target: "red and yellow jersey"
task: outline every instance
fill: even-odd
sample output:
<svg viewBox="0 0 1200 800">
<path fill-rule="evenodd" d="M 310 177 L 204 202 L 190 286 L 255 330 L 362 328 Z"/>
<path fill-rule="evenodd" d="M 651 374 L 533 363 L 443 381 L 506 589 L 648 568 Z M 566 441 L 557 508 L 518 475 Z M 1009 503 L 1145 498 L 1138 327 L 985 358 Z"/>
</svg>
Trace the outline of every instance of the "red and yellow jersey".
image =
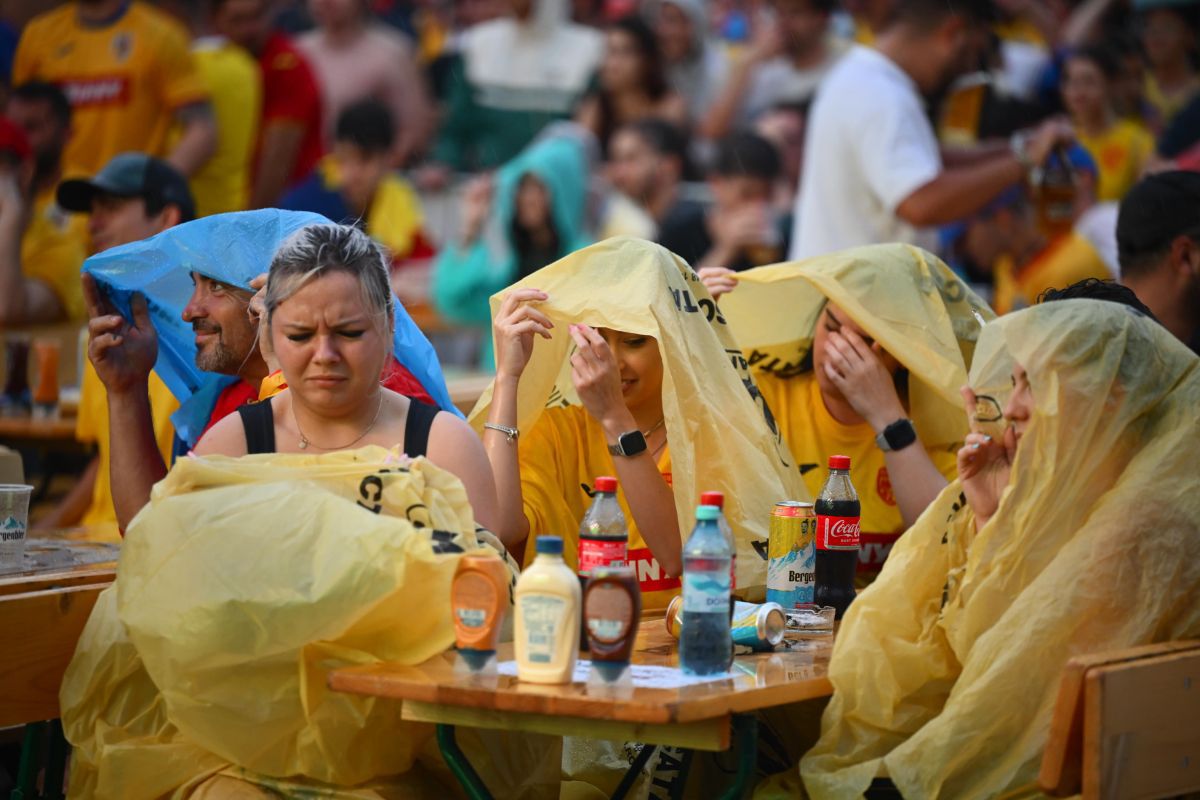
<svg viewBox="0 0 1200 800">
<path fill-rule="evenodd" d="M 175 110 L 208 99 L 207 89 L 194 63 L 186 31 L 165 13 L 135 1 L 115 20 L 99 28 L 80 24 L 74 2 L 32 19 L 21 36 L 13 67 L 13 85 L 37 79 L 57 84 L 64 90 L 73 108 L 72 135 L 63 159 L 65 175 L 93 175 L 114 156 L 124 151 L 139 151 L 163 157 Z"/>
<path fill-rule="evenodd" d="M 810 372 L 785 380 L 770 374 L 757 374 L 755 380 L 773 414 L 782 436 L 800 469 L 808 489 L 815 498 L 828 475 L 828 457 L 833 454 L 850 456 L 851 462 L 850 478 L 860 499 L 861 513 L 861 547 L 858 571 L 860 578 L 869 582 L 878 573 L 893 545 L 906 528 L 888 476 L 884 452 L 875 444 L 875 433 L 869 424 L 844 425 L 836 421 L 825 408 L 815 374 Z M 956 476 L 958 444 L 926 449 L 936 468 L 949 480 Z"/>
<path fill-rule="evenodd" d="M 577 569 L 578 551 L 578 528 L 591 502 L 592 484 L 596 476 L 617 475 L 602 428 L 581 406 L 545 410 L 528 434 L 523 433 L 519 443 L 522 494 L 525 514 L 531 528 L 525 550 L 525 564 L 531 563 L 535 555 L 534 543 L 538 535 L 558 535 L 564 539 L 564 560 L 573 569 Z M 638 576 L 644 609 L 664 609 L 679 591 L 680 579 L 666 574 L 641 535 L 627 504 L 623 489 L 618 487 L 617 497 L 628 523 L 628 557 Z M 671 462 L 668 448 L 664 448 L 657 465 L 667 484 L 671 485 Z"/>
<path fill-rule="evenodd" d="M 1003 314 L 1035 304 L 1038 296 L 1048 288 L 1063 288 L 1081 280 L 1089 278 L 1109 279 L 1113 277 L 1100 255 L 1089 241 L 1077 232 L 1072 231 L 1057 238 L 1027 263 L 1017 269 L 1011 256 L 1004 255 L 995 263 L 993 274 L 994 292 L 992 305 L 997 314 Z"/>
<path fill-rule="evenodd" d="M 1112 201 L 1119 202 L 1138 180 L 1147 161 L 1153 154 L 1155 145 L 1153 137 L 1140 123 L 1122 119 L 1117 121 L 1104 133 L 1097 136 L 1089 136 L 1077 128 L 1076 133 L 1078 141 L 1089 153 L 1096 163 L 1099 171 L 1099 180 L 1096 190 L 1096 199 L 1100 202 Z"/>
<path fill-rule="evenodd" d="M 85 320 L 87 316 L 82 290 L 80 274 L 81 266 L 88 253 L 89 241 L 85 216 L 64 211 L 56 204 L 53 189 L 39 193 L 33 200 L 29 223 L 21 239 L 21 257 L 22 271 L 27 277 L 42 281 L 56 294 L 68 318 L 72 320 Z"/>
</svg>

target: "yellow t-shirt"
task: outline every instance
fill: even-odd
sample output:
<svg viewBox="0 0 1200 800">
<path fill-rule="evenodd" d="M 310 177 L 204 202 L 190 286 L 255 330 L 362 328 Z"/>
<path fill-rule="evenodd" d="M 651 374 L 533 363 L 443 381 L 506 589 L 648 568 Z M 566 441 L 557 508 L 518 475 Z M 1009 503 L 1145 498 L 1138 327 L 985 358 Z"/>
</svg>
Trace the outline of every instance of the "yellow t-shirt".
<svg viewBox="0 0 1200 800">
<path fill-rule="evenodd" d="M 162 157 L 175 110 L 209 97 L 191 54 L 187 32 L 167 14 L 135 1 L 114 23 L 97 29 L 80 24 L 74 2 L 34 18 L 24 29 L 16 52 L 13 69 L 13 85 L 36 79 L 51 82 L 62 87 L 72 106 L 72 135 L 63 156 L 65 175 L 93 175 L 114 156 L 125 151 L 139 151 Z"/>
<path fill-rule="evenodd" d="M 994 296 L 992 305 L 997 314 L 1003 314 L 1035 304 L 1038 296 L 1045 290 L 1051 288 L 1060 289 L 1087 278 L 1110 279 L 1112 275 L 1100 255 L 1088 240 L 1074 230 L 1057 239 L 1027 264 L 1017 269 L 1011 256 L 1002 256 L 995 265 L 993 273 Z"/>
<path fill-rule="evenodd" d="M 1096 197 L 1099 202 L 1119 202 L 1140 177 L 1143 167 L 1154 151 L 1155 142 L 1152 136 L 1141 124 L 1125 119 L 1119 119 L 1106 132 L 1098 136 L 1090 136 L 1077 129 L 1077 140 L 1089 153 L 1097 164 L 1099 175 Z"/>
<path fill-rule="evenodd" d="M 905 530 L 904 521 L 896 502 L 887 470 L 884 452 L 875 444 L 875 433 L 869 424 L 844 425 L 834 420 L 824 406 L 815 374 L 811 371 L 787 380 L 764 374 L 755 375 L 755 380 L 767 403 L 813 497 L 817 496 L 828 475 L 828 457 L 835 454 L 849 456 L 851 460 L 850 478 L 860 499 L 861 513 L 861 546 L 858 570 L 860 578 L 871 579 L 878 573 L 894 543 Z M 949 480 L 956 476 L 956 457 L 959 444 L 925 449 L 938 470 Z"/>
<path fill-rule="evenodd" d="M 197 41 L 193 49 L 195 60 L 208 88 L 218 131 L 217 149 L 212 157 L 189 181 L 199 216 L 245 210 L 249 203 L 252 171 L 262 100 L 261 74 L 257 62 L 240 47 L 224 39 L 212 37 Z"/>
<path fill-rule="evenodd" d="M 81 320 L 87 317 L 80 276 L 81 266 L 87 254 L 89 240 L 86 219 L 83 215 L 72 214 L 61 209 L 55 201 L 55 192 L 51 189 L 40 193 L 34 198 L 29 224 L 22 237 L 20 254 L 22 270 L 27 277 L 42 281 L 54 291 L 70 320 Z"/>
<path fill-rule="evenodd" d="M 81 522 L 85 527 L 117 523 L 113 500 L 109 465 L 110 445 L 110 432 L 106 390 L 89 360 L 84 367 L 75 436 L 79 441 L 98 445 L 100 463 L 91 503 Z M 170 417 L 180 406 L 175 397 L 155 373 L 150 373 L 149 394 L 155 439 L 166 464 L 170 465 L 174 435 Z"/>
<path fill-rule="evenodd" d="M 1173 92 L 1169 95 L 1163 91 L 1154 75 L 1148 69 L 1145 74 L 1143 89 L 1145 99 L 1153 113 L 1155 130 L 1160 131 L 1168 125 L 1176 114 L 1193 99 L 1200 90 L 1200 79 L 1193 78 L 1184 89 Z"/>
<path fill-rule="evenodd" d="M 578 527 L 591 503 L 590 490 L 596 476 L 617 475 L 602 429 L 581 406 L 545 410 L 528 434 L 523 433 L 519 444 L 522 491 L 525 515 L 530 525 L 530 536 L 525 549 L 526 566 L 535 556 L 534 543 L 538 535 L 558 535 L 564 539 L 564 560 L 574 570 L 578 562 Z M 622 488 L 618 487 L 617 497 L 628 523 L 629 562 L 636 570 L 642 592 L 643 607 L 649 609 L 665 608 L 679 591 L 680 581 L 666 574 L 642 537 L 626 502 Z M 671 464 L 668 446 L 660 456 L 658 468 L 669 486 L 671 482 Z"/>
</svg>

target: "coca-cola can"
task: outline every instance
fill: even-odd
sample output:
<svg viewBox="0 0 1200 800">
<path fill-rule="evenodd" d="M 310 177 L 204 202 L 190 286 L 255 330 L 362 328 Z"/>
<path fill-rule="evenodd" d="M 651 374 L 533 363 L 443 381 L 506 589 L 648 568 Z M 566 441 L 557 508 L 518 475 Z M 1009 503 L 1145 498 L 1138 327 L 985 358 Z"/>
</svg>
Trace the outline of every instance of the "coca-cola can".
<svg viewBox="0 0 1200 800">
<path fill-rule="evenodd" d="M 813 602 L 815 583 L 815 552 L 816 518 L 813 503 L 786 500 L 776 503 L 772 511 L 769 528 L 767 589 L 766 598 L 769 602 L 778 603 L 784 610 Z"/>
</svg>

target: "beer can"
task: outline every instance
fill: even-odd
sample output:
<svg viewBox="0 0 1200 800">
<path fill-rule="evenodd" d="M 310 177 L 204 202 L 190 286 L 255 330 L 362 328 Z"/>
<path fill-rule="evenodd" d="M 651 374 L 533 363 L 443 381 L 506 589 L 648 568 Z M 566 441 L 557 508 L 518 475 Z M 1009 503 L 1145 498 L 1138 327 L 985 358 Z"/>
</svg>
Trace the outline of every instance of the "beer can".
<svg viewBox="0 0 1200 800">
<path fill-rule="evenodd" d="M 786 626 L 786 617 L 782 608 L 777 603 L 769 602 L 760 604 L 737 601 L 733 603 L 731 630 L 732 640 L 735 645 L 747 646 L 757 650 L 772 650 L 784 637 Z M 675 639 L 680 639 L 682 627 L 682 597 L 677 595 L 669 604 L 665 617 L 665 622 L 668 633 Z"/>
<path fill-rule="evenodd" d="M 767 601 L 779 604 L 784 610 L 793 608 L 798 604 L 812 603 L 814 598 L 816 550 L 815 546 L 816 518 L 813 503 L 786 500 L 777 502 L 770 517 L 768 550 Z"/>
</svg>

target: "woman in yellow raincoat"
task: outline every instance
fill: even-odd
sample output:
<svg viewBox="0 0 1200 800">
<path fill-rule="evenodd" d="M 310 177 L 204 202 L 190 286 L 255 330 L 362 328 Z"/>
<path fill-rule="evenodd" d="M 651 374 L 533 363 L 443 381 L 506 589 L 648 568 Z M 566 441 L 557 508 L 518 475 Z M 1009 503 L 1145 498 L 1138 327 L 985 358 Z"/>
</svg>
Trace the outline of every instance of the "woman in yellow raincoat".
<svg viewBox="0 0 1200 800">
<path fill-rule="evenodd" d="M 765 578 L 765 541 L 770 509 L 777 500 L 804 494 L 804 489 L 756 399 L 743 362 L 719 312 L 693 270 L 660 246 L 632 238 L 616 238 L 585 248 L 537 272 L 492 298 L 498 377 L 470 417 L 481 430 L 496 478 L 504 529 L 532 537 L 550 532 L 567 538 L 567 562 L 575 567 L 578 526 L 590 502 L 592 481 L 599 475 L 615 475 L 620 481 L 618 496 L 629 524 L 629 559 L 637 572 L 646 608 L 662 608 L 678 592 L 682 537 L 687 535 L 700 491 L 719 490 L 726 494 L 726 515 L 738 541 L 738 587 L 762 586 Z"/>
<path fill-rule="evenodd" d="M 849 609 L 836 642 L 829 675 L 836 691 L 823 718 L 821 738 L 800 764 L 804 784 L 812 797 L 856 797 L 878 776 L 888 776 L 905 797 L 986 797 L 1033 788 L 1046 740 L 1060 672 L 1068 657 L 1200 635 L 1200 495 L 1196 491 L 1195 456 L 1200 440 L 1200 360 L 1147 317 L 1119 304 L 1074 298 L 1037 306 L 988 323 L 980 338 L 967 392 L 975 430 L 957 458 L 960 478 L 949 485 L 895 547 L 880 577 Z"/>
<path fill-rule="evenodd" d="M 944 263 L 929 253 L 908 245 L 892 244 L 857 248 L 799 262 L 774 265 L 735 274 L 706 268 L 701 275 L 721 306 L 760 389 L 813 495 L 824 482 L 828 455 L 841 454 L 851 457 L 851 477 L 861 502 L 860 584 L 877 574 L 894 542 L 916 519 L 955 473 L 955 454 L 968 430 L 959 412 L 958 389 L 963 385 L 980 326 L 994 314 Z"/>
</svg>

